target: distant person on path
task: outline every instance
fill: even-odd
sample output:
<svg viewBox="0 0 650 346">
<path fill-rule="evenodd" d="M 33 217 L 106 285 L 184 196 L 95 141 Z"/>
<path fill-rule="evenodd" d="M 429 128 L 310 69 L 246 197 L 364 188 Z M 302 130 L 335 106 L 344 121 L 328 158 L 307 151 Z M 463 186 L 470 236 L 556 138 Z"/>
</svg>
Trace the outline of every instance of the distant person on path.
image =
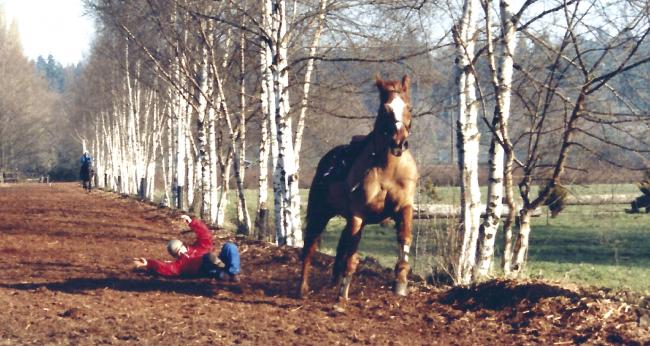
<svg viewBox="0 0 650 346">
<path fill-rule="evenodd" d="M 80 169 L 80 180 L 81 178 L 83 188 L 89 191 L 91 190 L 91 184 L 92 158 L 87 151 L 84 151 L 80 159 L 81 168 Z"/>
<path fill-rule="evenodd" d="M 151 273 L 169 277 L 191 277 L 198 276 L 215 278 L 221 280 L 229 279 L 234 282 L 239 282 L 240 266 L 240 256 L 236 245 L 230 242 L 226 242 L 218 255 L 213 252 L 213 244 L 211 232 L 204 223 L 197 219 L 193 220 L 187 215 L 180 216 L 196 234 L 196 241 L 189 246 L 177 239 L 170 240 L 167 245 L 167 251 L 176 259 L 172 261 L 165 261 L 141 258 L 134 258 L 135 269 L 145 269 Z"/>
</svg>

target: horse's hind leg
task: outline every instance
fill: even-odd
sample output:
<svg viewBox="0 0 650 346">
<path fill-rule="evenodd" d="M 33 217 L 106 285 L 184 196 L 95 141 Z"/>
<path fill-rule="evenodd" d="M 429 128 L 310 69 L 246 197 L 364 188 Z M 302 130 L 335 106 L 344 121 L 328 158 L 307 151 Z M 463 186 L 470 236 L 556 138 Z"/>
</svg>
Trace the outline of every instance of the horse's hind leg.
<svg viewBox="0 0 650 346">
<path fill-rule="evenodd" d="M 350 233 L 348 225 L 342 230 L 337 247 L 335 261 L 333 266 L 332 279 L 332 286 L 339 286 L 341 278 L 346 268 L 346 264 L 348 249 L 350 245 L 351 241 Z"/>
<path fill-rule="evenodd" d="M 319 215 L 314 215 L 310 218 L 308 220 L 302 254 L 302 270 L 301 283 L 299 295 L 302 299 L 307 296 L 309 292 L 309 274 L 312 258 L 319 244 L 322 233 L 330 218 L 325 215 L 317 214 Z"/>
<path fill-rule="evenodd" d="M 344 302 L 348 300 L 349 289 L 352 277 L 357 268 L 359 261 L 357 253 L 362 231 L 364 225 L 363 220 L 359 217 L 353 216 L 348 222 L 339 242 L 334 270 L 335 279 L 341 276 L 343 265 L 345 265 L 343 277 L 341 279 L 338 300 Z"/>
<path fill-rule="evenodd" d="M 412 240 L 412 224 L 413 210 L 411 206 L 407 206 L 402 209 L 401 213 L 398 217 L 397 224 L 397 238 L 399 246 L 398 250 L 399 258 L 396 264 L 395 269 L 396 280 L 395 289 L 395 294 L 402 296 L 406 296 L 408 292 L 408 280 L 407 276 L 411 267 L 408 262 L 408 257 Z"/>
</svg>

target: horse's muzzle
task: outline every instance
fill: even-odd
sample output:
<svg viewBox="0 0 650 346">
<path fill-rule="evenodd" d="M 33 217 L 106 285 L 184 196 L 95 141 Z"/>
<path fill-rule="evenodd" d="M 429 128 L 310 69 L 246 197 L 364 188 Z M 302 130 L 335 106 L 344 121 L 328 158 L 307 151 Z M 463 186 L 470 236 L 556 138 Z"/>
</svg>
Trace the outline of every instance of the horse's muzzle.
<svg viewBox="0 0 650 346">
<path fill-rule="evenodd" d="M 398 157 L 401 156 L 404 151 L 408 150 L 409 145 L 407 140 L 405 140 L 399 143 L 392 142 L 390 149 L 391 154 Z"/>
</svg>

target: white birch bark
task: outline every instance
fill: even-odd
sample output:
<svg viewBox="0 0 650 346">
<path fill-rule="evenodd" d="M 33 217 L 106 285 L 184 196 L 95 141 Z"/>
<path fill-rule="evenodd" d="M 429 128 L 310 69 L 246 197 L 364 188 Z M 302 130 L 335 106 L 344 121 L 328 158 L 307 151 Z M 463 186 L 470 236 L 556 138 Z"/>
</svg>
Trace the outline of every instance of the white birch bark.
<svg viewBox="0 0 650 346">
<path fill-rule="evenodd" d="M 266 118 L 267 114 L 262 117 L 260 133 L 259 155 L 258 164 L 259 168 L 258 187 L 258 204 L 255 223 L 255 231 L 257 235 L 257 239 L 262 240 L 270 241 L 268 232 L 269 212 L 267 204 L 268 196 L 268 170 L 269 150 L 268 127 L 268 122 Z M 262 109 L 266 106 L 263 101 Z M 262 97 L 265 96 L 263 90 Z"/>
<path fill-rule="evenodd" d="M 193 208 L 195 205 L 197 177 L 200 177 L 200 164 L 197 164 L 197 146 L 192 133 L 190 121 L 193 119 L 194 110 L 188 107 L 187 112 L 188 110 L 187 117 L 188 123 L 186 123 L 186 138 L 188 138 L 186 156 L 186 161 L 187 171 L 186 169 L 187 178 L 186 182 L 187 186 L 187 194 L 188 210 Z"/>
<path fill-rule="evenodd" d="M 114 135 L 112 129 L 112 124 L 114 123 L 112 119 L 112 110 L 107 110 L 105 116 L 105 121 L 102 127 L 102 132 L 107 144 L 107 156 L 106 169 L 108 173 L 107 176 L 106 188 L 112 191 L 116 190 L 115 180 L 116 172 L 115 152 L 114 139 Z"/>
<path fill-rule="evenodd" d="M 531 217 L 532 212 L 525 208 L 520 211 L 519 216 L 519 231 L 515 246 L 516 249 L 515 254 L 514 261 L 512 264 L 512 273 L 516 275 L 520 273 L 525 269 L 525 265 L 527 260 L 528 249 L 529 243 L 529 237 L 531 229 Z"/>
<path fill-rule="evenodd" d="M 218 87 L 214 87 L 214 101 L 211 108 L 214 112 L 213 115 L 216 119 L 211 123 L 213 124 L 214 142 L 215 144 L 213 153 L 214 157 L 213 167 L 215 171 L 215 176 L 213 179 L 215 206 L 212 211 L 213 217 L 213 221 L 217 227 L 221 228 L 225 227 L 226 219 L 225 211 L 229 201 L 227 197 L 229 189 L 229 183 L 231 163 L 231 155 L 229 147 L 224 158 L 223 141 L 223 135 L 220 129 L 217 134 L 217 125 L 221 123 L 225 118 L 225 112 L 222 106 L 225 102 L 221 97 L 221 93 Z M 214 84 L 219 83 L 218 73 L 219 67 L 226 68 L 228 62 L 229 52 L 232 40 L 231 34 L 232 30 L 229 26 L 225 36 L 225 42 L 222 49 L 223 55 L 220 62 L 217 61 L 215 50 L 211 50 L 211 59 L 212 73 L 214 77 Z M 207 40 L 213 41 L 212 35 Z M 219 35 L 218 32 L 213 35 Z"/>
<path fill-rule="evenodd" d="M 243 182 L 245 175 L 245 162 L 246 128 L 246 122 L 245 118 L 246 110 L 246 96 L 245 73 L 245 65 L 246 61 L 245 50 L 246 45 L 245 36 L 245 32 L 241 31 L 240 35 L 239 56 L 240 63 L 239 78 L 239 96 L 240 108 L 239 113 L 238 138 L 239 142 L 236 149 L 238 160 L 237 164 L 239 168 L 236 170 L 238 175 L 237 179 Z M 238 198 L 237 203 L 237 219 L 240 224 L 244 224 L 244 213 L 247 212 L 243 206 L 241 199 Z M 245 16 L 242 16 L 241 26 L 244 27 L 246 25 Z M 245 2 L 244 4 L 244 12 L 245 10 Z M 251 230 L 248 226 L 247 230 Z"/>
<path fill-rule="evenodd" d="M 514 154 L 510 143 L 506 148 L 506 155 L 504 173 L 504 184 L 505 202 L 508 206 L 508 214 L 504 222 L 503 229 L 503 243 L 502 268 L 505 276 L 507 277 L 511 275 L 511 270 L 513 251 L 512 241 L 513 233 L 513 227 L 515 223 L 517 213 L 515 209 L 513 186 L 513 172 Z"/>
<path fill-rule="evenodd" d="M 176 192 L 176 208 L 183 210 L 185 209 L 183 191 L 184 191 L 186 176 L 185 172 L 186 168 L 185 164 L 186 148 L 186 141 L 185 120 L 183 106 L 184 99 L 181 95 L 177 95 L 174 105 L 175 106 L 176 122 L 176 133 L 175 137 L 176 143 L 175 142 L 176 152 L 175 162 Z"/>
<path fill-rule="evenodd" d="M 161 144 L 160 149 L 163 179 L 164 197 L 163 201 L 161 203 L 165 206 L 172 207 L 173 185 L 173 164 L 174 152 L 173 147 L 174 139 L 173 141 L 174 117 L 171 113 L 172 102 L 173 98 L 170 97 L 166 104 L 165 110 L 166 122 L 165 120 L 166 146 Z"/>
<path fill-rule="evenodd" d="M 206 116 L 208 112 L 208 101 L 207 97 L 210 93 L 209 86 L 211 82 L 211 77 L 208 71 L 208 53 L 206 44 L 204 44 L 202 50 L 201 64 L 199 74 L 200 88 L 198 98 L 199 103 L 197 116 L 198 148 L 198 158 L 200 169 L 200 201 L 201 199 L 200 216 L 206 219 L 210 213 L 211 208 L 210 191 L 210 158 L 208 152 L 208 146 L 206 132 Z"/>
<path fill-rule="evenodd" d="M 154 201 L 154 195 L 156 188 L 156 181 L 158 146 L 161 146 L 162 135 L 164 130 L 163 113 L 160 107 L 157 93 L 150 89 L 146 90 L 148 95 L 147 100 L 148 108 L 147 119 L 151 120 L 144 123 L 149 124 L 144 127 L 145 131 L 143 131 L 144 143 L 143 148 L 145 149 L 144 153 L 145 163 L 146 191 L 145 191 L 147 200 Z"/>
<path fill-rule="evenodd" d="M 175 187 L 173 185 L 173 194 L 175 198 L 174 207 L 182 210 L 186 210 L 187 206 L 185 202 L 187 200 L 186 185 L 186 149 L 187 145 L 186 126 L 187 119 L 186 114 L 185 99 L 179 87 L 173 94 L 173 115 L 175 123 L 175 131 L 174 138 L 175 156 L 173 162 Z M 185 65 L 184 57 L 175 52 L 176 55 L 172 63 L 171 72 L 172 78 L 178 86 L 184 85 L 184 79 L 181 73 L 181 66 Z M 170 20 L 175 26 L 179 19 L 178 4 L 174 3 Z M 182 36 L 177 44 L 184 46 L 187 41 L 187 31 L 184 31 Z M 174 49 L 172 48 L 172 52 L 174 55 Z"/>
<path fill-rule="evenodd" d="M 475 86 L 476 80 L 472 65 L 477 27 L 477 13 L 480 8 L 479 0 L 465 0 L 462 19 L 457 26 L 454 38 L 456 42 L 458 66 L 459 110 L 457 134 L 458 138 L 458 154 L 461 190 L 461 208 L 460 251 L 459 260 L 455 269 L 455 275 L 454 279 L 457 284 L 470 284 L 476 262 L 476 250 L 480 220 L 480 192 L 478 182 L 479 133 L 477 123 L 477 107 Z"/>
<path fill-rule="evenodd" d="M 123 107 L 120 105 L 115 107 L 115 117 L 116 121 L 115 130 L 115 144 L 117 148 L 116 152 L 117 156 L 116 160 L 118 169 L 118 192 L 123 194 L 128 193 L 127 185 L 128 181 L 128 170 L 126 162 L 127 159 L 126 154 L 128 143 L 125 137 L 127 137 L 126 132 L 126 116 L 124 113 Z"/>
<path fill-rule="evenodd" d="M 494 254 L 494 247 L 497 231 L 502 215 L 504 180 L 504 149 L 502 145 L 506 143 L 508 122 L 510 114 L 510 106 L 513 70 L 513 58 L 516 44 L 515 25 L 512 21 L 512 14 L 510 10 L 510 0 L 500 0 L 500 11 L 502 38 L 499 43 L 501 60 L 496 67 L 492 47 L 491 24 L 489 18 L 490 5 L 486 8 L 486 25 L 488 48 L 488 54 L 493 77 L 493 83 L 495 88 L 496 100 L 495 112 L 493 122 L 494 132 L 491 141 L 489 157 L 488 198 L 485 216 L 481 226 L 478 254 L 477 277 L 484 278 L 488 276 Z"/>
<path fill-rule="evenodd" d="M 243 219 L 239 226 L 240 226 L 240 231 L 245 234 L 249 234 L 251 225 L 244 192 L 243 180 L 240 177 L 240 171 L 243 167 L 240 167 L 237 149 L 238 148 L 235 130 L 232 125 L 230 114 L 227 107 L 225 95 L 223 88 L 223 84 L 217 67 L 213 68 L 217 92 L 218 92 L 220 101 L 219 108 L 223 114 L 223 118 L 226 122 L 230 141 L 230 155 L 234 156 L 232 161 L 234 166 L 236 183 L 237 184 L 238 200 L 242 206 L 243 212 Z M 222 181 L 226 184 L 226 183 L 222 177 Z"/>
<path fill-rule="evenodd" d="M 246 164 L 245 166 L 246 148 L 246 95 L 245 72 L 245 49 L 246 45 L 245 34 L 242 30 L 240 38 L 240 106 L 239 133 L 238 159 L 236 171 L 238 175 L 237 177 L 238 193 L 238 211 L 237 215 L 240 226 L 240 232 L 248 237 L 251 232 L 251 223 L 246 201 L 244 194 L 245 188 L 244 184 Z M 242 17 L 242 27 L 244 24 L 244 17 Z"/>
<path fill-rule="evenodd" d="M 269 153 L 274 152 L 271 167 L 275 167 L 277 160 L 277 144 L 275 140 L 275 131 L 276 131 L 274 114 L 275 110 L 273 90 L 273 78 L 271 67 L 273 56 L 273 45 L 274 31 L 273 20 L 271 15 L 272 9 L 272 5 L 271 0 L 265 0 L 263 6 L 262 21 L 262 33 L 260 47 L 260 72 L 262 77 L 261 94 L 261 130 L 259 156 L 258 203 L 256 217 L 256 231 L 258 234 L 258 239 L 273 241 L 273 234 L 269 232 L 269 210 L 267 205 L 268 197 L 268 185 Z"/>
<path fill-rule="evenodd" d="M 137 85 L 137 75 L 132 77 L 129 49 L 129 41 L 127 37 L 125 44 L 124 65 L 124 82 L 126 90 L 126 94 L 124 100 L 124 104 L 126 116 L 126 133 L 127 135 L 125 139 L 127 144 L 126 157 L 126 178 L 127 185 L 126 188 L 128 194 L 138 194 L 140 186 L 140 181 L 142 174 L 142 164 L 137 126 L 139 123 L 139 98 L 140 92 Z M 134 69 L 136 75 L 138 70 L 138 64 L 136 63 Z"/>
<path fill-rule="evenodd" d="M 97 187 L 104 188 L 104 175 L 105 171 L 104 166 L 104 162 L 106 161 L 104 157 L 105 151 L 105 138 L 101 134 L 104 122 L 105 115 L 103 111 L 99 113 L 99 118 L 95 124 L 95 140 L 97 149 L 95 155 L 95 172 L 96 176 L 95 181 L 95 186 Z"/>
<path fill-rule="evenodd" d="M 287 189 L 284 183 L 284 177 L 287 173 L 283 171 L 283 164 L 282 155 L 284 155 L 283 148 L 286 148 L 286 142 L 283 147 L 282 142 L 281 126 L 279 117 L 281 108 L 279 100 L 281 91 L 278 68 L 279 50 L 278 40 L 279 36 L 279 20 L 275 13 L 276 1 L 273 2 L 274 9 L 272 13 L 273 21 L 273 61 L 271 65 L 271 70 L 273 74 L 273 89 L 274 108 L 271 117 L 274 121 L 273 122 L 275 138 L 275 146 L 276 152 L 274 153 L 272 148 L 272 153 L 275 160 L 273 167 L 274 214 L 276 238 L 276 244 L 281 245 L 285 245 L 287 241 L 287 231 L 284 226 L 285 224 L 285 214 L 286 202 L 284 197 L 287 193 Z"/>
<path fill-rule="evenodd" d="M 161 205 L 165 207 L 169 207 L 171 202 L 171 197 L 169 191 L 170 182 L 169 179 L 169 172 L 171 169 L 169 165 L 169 160 L 166 154 L 168 152 L 172 152 L 170 147 L 165 148 L 163 145 L 158 146 L 160 151 L 161 163 L 163 190 L 163 196 L 160 202 Z M 168 131 L 167 133 L 168 137 L 170 136 Z"/>
<path fill-rule="evenodd" d="M 300 213 L 300 197 L 298 187 L 298 180 L 293 149 L 292 135 L 288 86 L 286 21 L 286 4 L 284 0 L 277 0 L 274 5 L 273 12 L 277 26 L 277 36 L 274 36 L 276 48 L 272 69 L 274 77 L 274 89 L 276 104 L 275 116 L 277 125 L 278 153 L 277 165 L 274 170 L 274 188 L 276 211 L 276 240 L 279 245 L 303 246 Z"/>
<path fill-rule="evenodd" d="M 259 170 L 258 187 L 258 203 L 256 215 L 255 226 L 258 239 L 263 240 L 271 241 L 271 235 L 268 231 L 269 221 L 269 212 L 267 204 L 268 196 L 268 168 L 270 144 L 269 133 L 270 122 L 275 108 L 272 101 L 272 72 L 270 68 L 272 60 L 271 42 L 273 34 L 271 12 L 271 0 L 266 0 L 263 5 L 262 24 L 262 33 L 260 45 L 260 74 L 262 78 L 260 99 L 261 105 L 260 136 L 258 163 Z"/>
<path fill-rule="evenodd" d="M 220 176 L 221 186 L 218 203 L 217 214 L 215 223 L 218 228 L 224 228 L 226 223 L 225 214 L 225 210 L 227 206 L 228 202 L 228 197 L 230 177 L 230 173 L 232 162 L 232 157 L 230 148 L 224 158 L 220 164 L 221 168 Z"/>
<path fill-rule="evenodd" d="M 208 141 L 209 145 L 208 152 L 210 159 L 210 177 L 209 200 L 210 198 L 209 218 L 210 222 L 215 223 L 217 219 L 219 189 L 218 182 L 218 173 L 217 150 L 216 123 L 216 119 L 214 107 L 209 107 L 208 112 Z"/>
</svg>

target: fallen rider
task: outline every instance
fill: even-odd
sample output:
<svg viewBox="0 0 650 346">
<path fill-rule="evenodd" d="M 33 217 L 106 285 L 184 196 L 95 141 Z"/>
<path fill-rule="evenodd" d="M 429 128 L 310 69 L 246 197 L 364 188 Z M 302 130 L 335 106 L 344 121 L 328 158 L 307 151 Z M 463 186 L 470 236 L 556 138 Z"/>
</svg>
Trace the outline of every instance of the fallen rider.
<svg viewBox="0 0 650 346">
<path fill-rule="evenodd" d="M 194 244 L 188 245 L 177 239 L 170 240 L 167 244 L 167 250 L 175 260 L 169 261 L 141 258 L 134 258 L 133 262 L 136 269 L 144 269 L 150 273 L 168 277 L 208 277 L 220 280 L 229 280 L 235 282 L 239 282 L 240 266 L 240 257 L 236 244 L 227 241 L 222 247 L 218 255 L 213 250 L 213 244 L 211 232 L 203 222 L 198 219 L 192 220 L 188 215 L 182 215 L 181 219 L 185 221 L 196 235 Z"/>
</svg>

